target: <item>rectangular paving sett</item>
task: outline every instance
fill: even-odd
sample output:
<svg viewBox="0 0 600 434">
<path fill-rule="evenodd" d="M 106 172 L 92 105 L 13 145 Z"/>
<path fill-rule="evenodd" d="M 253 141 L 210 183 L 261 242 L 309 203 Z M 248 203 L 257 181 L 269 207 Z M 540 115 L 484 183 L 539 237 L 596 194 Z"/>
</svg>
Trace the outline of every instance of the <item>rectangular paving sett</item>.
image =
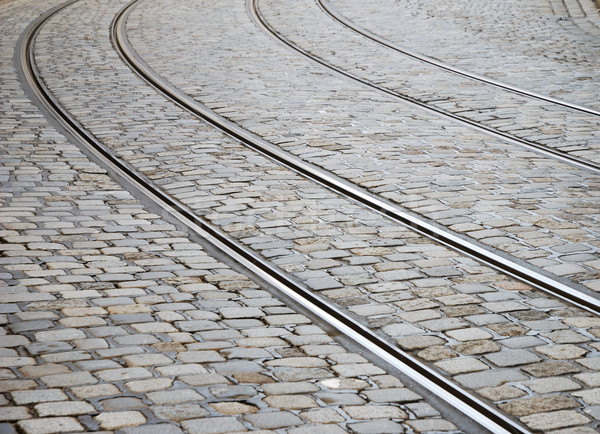
<svg viewBox="0 0 600 434">
<path fill-rule="evenodd" d="M 56 131 L 25 95 L 12 63 L 16 41 L 28 24 L 60 1 L 17 0 L 1 3 L 0 75 L 2 79 L 0 182 L 0 431 L 32 434 L 95 431 L 132 433 L 307 432 L 469 432 L 473 425 L 370 358 L 345 348 L 313 322 L 312 314 L 295 308 L 246 276 L 242 268 L 184 232 L 154 205 L 139 202 L 119 181 Z M 117 56 L 106 32 L 123 4 L 112 0 L 78 0 L 42 26 L 33 45 L 35 66 L 58 104 L 120 160 L 215 227 L 344 310 L 349 316 L 532 430 L 596 431 L 599 427 L 600 320 L 586 311 L 550 297 L 422 236 L 300 176 L 203 123 L 147 86 Z M 208 3 L 201 8 L 186 0 L 173 9 L 167 0 L 160 0 L 132 9 L 127 32 L 139 55 L 177 87 L 244 128 L 336 176 L 553 274 L 597 290 L 596 177 L 405 106 L 386 96 L 325 72 L 301 56 L 291 56 L 251 21 L 244 2 Z M 262 0 L 263 16 L 294 40 L 383 85 L 417 93 L 426 76 L 443 76 L 423 63 L 418 71 L 396 55 L 372 46 L 336 24 L 311 1 Z M 482 122 L 592 159 L 597 134 L 583 117 L 570 127 L 571 117 L 477 85 L 471 92 L 460 78 L 440 78 L 426 99 L 438 107 Z M 594 21 L 577 6 L 567 1 L 569 20 L 548 19 L 537 31 L 551 27 L 567 49 L 583 33 L 572 29 Z M 596 100 L 578 51 L 566 50 L 575 60 L 560 95 L 571 84 L 592 103 Z M 385 10 L 398 10 L 391 0 L 381 0 L 382 11 L 366 0 L 364 19 L 380 20 L 386 34 Z M 496 13 L 506 22 L 507 6 L 522 13 L 523 6 L 511 0 L 509 5 L 480 5 L 482 24 Z M 533 15 L 550 10 L 532 4 L 524 17 Z M 357 6 L 341 0 L 334 3 L 351 14 Z M 448 5 L 448 19 L 468 16 Z M 448 43 L 455 43 L 455 25 L 448 25 Z M 543 39 L 526 37 L 535 51 Z M 363 57 L 382 68 L 363 67 Z M 435 23 L 438 10 L 426 12 Z M 563 69 L 551 68 L 564 81 Z"/>
</svg>

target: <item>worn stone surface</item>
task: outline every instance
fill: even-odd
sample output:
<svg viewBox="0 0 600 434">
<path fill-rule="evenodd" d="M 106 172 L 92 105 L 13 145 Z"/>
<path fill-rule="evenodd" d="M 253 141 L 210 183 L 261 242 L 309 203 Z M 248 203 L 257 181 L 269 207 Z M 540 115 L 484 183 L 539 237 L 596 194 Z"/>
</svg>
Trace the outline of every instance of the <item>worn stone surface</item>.
<svg viewBox="0 0 600 434">
<path fill-rule="evenodd" d="M 26 432 L 86 431 L 95 423 L 100 429 L 130 432 L 209 432 L 254 430 L 387 432 L 461 430 L 418 394 L 378 366 L 342 348 L 309 320 L 210 254 L 158 214 L 154 214 L 49 126 L 20 90 L 11 62 L 15 40 L 27 23 L 53 5 L 19 0 L 2 4 L 2 102 L 0 194 L 0 322 L 2 337 L 0 346 L 1 404 L 11 428 Z M 598 320 L 424 238 L 317 185 L 247 149 L 164 100 L 131 73 L 114 52 L 105 32 L 124 0 L 81 1 L 63 11 L 41 29 L 34 48 L 41 75 L 60 104 L 117 156 L 168 194 L 257 253 L 450 378 L 492 402 L 534 429 L 598 428 Z M 176 85 L 233 120 L 303 158 L 415 212 L 562 276 L 597 288 L 596 177 L 407 108 L 399 110 L 396 101 L 328 75 L 310 63 L 287 54 L 252 24 L 242 3 L 227 3 L 228 17 L 221 14 L 224 3 L 204 4 L 200 16 L 194 4 L 185 0 L 172 9 L 161 0 L 135 8 L 127 31 L 141 55 Z M 285 24 L 294 14 L 298 22 L 318 12 L 313 2 L 297 2 L 277 16 L 283 1 L 260 1 L 267 18 L 290 37 L 320 40 L 312 49 L 328 57 L 329 17 L 317 15 L 303 38 Z M 353 68 L 387 60 L 378 73 L 383 85 L 415 91 L 422 72 L 390 84 L 388 72 L 401 62 L 344 32 L 338 35 L 353 47 Z M 591 150 L 596 139 L 583 119 L 571 130 L 563 114 L 550 120 L 561 132 L 543 132 L 546 120 L 511 130 L 529 137 L 537 129 L 540 144 L 556 134 L 568 142 L 588 133 Z M 435 86 L 474 94 L 470 104 L 490 101 L 491 91 L 469 91 L 444 79 Z M 503 107 L 519 98 L 501 96 L 492 111 L 510 117 L 516 109 Z M 434 102 L 446 110 L 463 110 L 467 100 Z M 529 103 L 519 105 L 518 122 L 537 113 Z M 556 147 L 587 158 L 586 149 L 568 149 L 570 142 Z M 174 72 L 173 54 L 190 60 Z M 262 52 L 258 56 L 246 43 L 255 42 Z M 218 45 L 204 34 L 219 35 Z M 475 155 L 484 147 L 490 156 Z M 156 38 L 168 29 L 170 38 Z"/>
<path fill-rule="evenodd" d="M 360 186 L 491 246 L 496 247 L 556 274 L 585 282 L 591 289 L 597 284 L 588 278 L 594 270 L 596 244 L 590 230 L 595 224 L 563 201 L 584 201 L 582 208 L 595 211 L 594 194 L 585 198 L 555 177 L 557 166 L 549 161 L 545 172 L 526 178 L 538 187 L 535 194 L 512 185 L 504 189 L 517 170 L 533 174 L 540 167 L 527 164 L 537 157 L 530 153 L 447 121 L 443 121 L 411 107 L 395 110 L 402 103 L 376 90 L 338 77 L 307 59 L 288 57 L 286 51 L 264 35 L 258 35 L 243 48 L 239 44 L 230 48 L 242 56 L 255 45 L 271 51 L 272 64 L 257 55 L 256 62 L 245 61 L 226 87 L 218 79 L 218 75 L 229 69 L 229 59 L 217 45 L 205 44 L 188 49 L 191 58 L 205 52 L 211 60 L 189 67 L 204 86 L 190 89 L 188 71 L 179 73 L 169 68 L 164 55 L 155 44 L 152 51 L 145 46 L 153 42 L 141 38 L 139 45 L 152 66 L 199 100 L 255 133 L 266 137 L 293 153 Z M 290 5 L 280 0 L 264 0 L 259 4 L 266 21 L 286 38 L 325 61 L 391 91 L 396 91 L 467 119 L 472 116 L 489 127 L 594 160 L 599 141 L 594 118 L 567 110 L 556 113 L 553 105 L 527 99 L 440 70 L 378 46 L 333 22 L 315 3 L 307 0 Z M 472 165 L 469 157 L 461 158 L 464 154 L 481 156 L 482 142 L 495 157 L 483 165 Z M 311 131 L 304 134 L 298 119 L 287 115 L 294 111 L 311 114 Z M 437 273 L 457 273 L 457 268 L 442 265 L 423 267 L 424 274 L 435 277 Z M 545 201 L 552 201 L 563 215 L 572 214 L 563 220 L 548 215 Z M 557 20 L 548 9 L 532 6 L 540 21 Z M 584 266 L 568 261 L 571 254 L 590 254 Z M 407 173 L 421 181 L 434 173 L 440 176 L 439 182 L 411 183 Z M 201 39 L 203 32 L 223 32 L 216 21 L 195 33 Z M 348 124 L 343 117 L 348 112 L 359 113 L 357 126 Z M 597 190 L 597 179 L 580 172 L 590 190 Z M 381 277 L 403 276 L 412 270 L 382 271 Z M 226 32 L 235 40 L 237 32 L 256 33 L 250 26 L 242 31 L 241 26 Z M 336 281 L 321 276 L 314 279 L 314 283 L 328 287 Z M 420 158 L 397 158 L 399 148 L 408 155 L 418 149 Z M 283 88 L 294 91 L 293 97 L 282 100 L 276 97 Z M 597 46 L 597 42 L 583 31 L 577 33 L 588 45 Z M 319 111 L 325 101 L 335 100 L 335 110 Z M 278 72 L 290 68 L 297 72 L 293 77 L 284 77 Z M 490 182 L 488 166 L 503 183 Z M 354 140 L 353 131 L 367 132 L 359 143 Z M 194 13 L 181 10 L 176 13 L 183 21 Z M 361 95 L 361 109 L 355 109 L 356 95 Z M 571 168 L 565 166 L 558 169 L 573 177 Z M 438 133 L 440 123 L 447 125 L 441 138 Z M 443 189 L 450 182 L 454 188 L 452 194 Z M 576 118 L 576 128 L 571 131 L 570 117 Z M 457 96 L 458 88 L 465 92 L 464 99 Z M 386 115 L 384 123 L 378 117 L 383 111 Z M 578 45 L 569 34 L 570 44 Z M 408 183 L 408 188 L 393 188 Z M 569 33 L 556 27 L 553 31 Z M 268 80 L 269 86 L 257 84 Z M 334 145 L 327 141 L 333 135 Z"/>
<path fill-rule="evenodd" d="M 342 431 L 346 389 L 387 390 L 370 376 L 386 372 L 347 352 L 304 316 L 284 306 L 268 292 L 208 254 L 170 224 L 148 210 L 54 131 L 27 101 L 16 81 L 3 81 L 2 89 L 11 99 L 1 109 L 15 124 L 1 132 L 10 152 L 2 155 L 2 205 L 0 212 L 1 236 L 11 244 L 27 246 L 35 255 L 16 249 L 23 256 L 2 256 L 0 278 L 2 345 L 1 355 L 3 432 L 47 433 L 84 432 L 96 425 L 99 430 L 133 433 L 217 432 L 276 426 L 287 429 L 325 422 Z M 22 1 L 1 5 L 3 24 L 2 52 L 7 53 L 26 24 L 52 4 Z M 49 23 L 40 42 L 55 32 L 64 33 L 60 25 L 77 26 L 86 7 L 64 11 L 65 24 Z M 399 403 L 393 412 L 383 403 L 362 397 L 359 402 L 369 404 L 374 415 L 404 418 L 408 410 Z M 278 377 L 294 368 L 307 382 L 296 388 Z M 109 22 L 122 3 L 105 1 L 104 21 Z M 301 408 L 312 417 L 300 417 L 288 412 L 272 412 L 281 407 Z M 13 75 L 8 55 L 2 57 L 1 74 Z M 273 393 L 257 407 L 238 400 L 256 400 L 264 393 Z M 360 379 L 341 377 L 331 368 L 338 365 L 349 375 L 360 375 Z M 260 389 L 260 384 L 284 386 L 267 392 Z M 105 22 L 90 26 L 103 33 Z M 317 343 L 324 350 L 315 354 Z M 257 414 L 257 420 L 243 418 Z M 364 371 L 367 364 L 373 375 Z"/>
</svg>

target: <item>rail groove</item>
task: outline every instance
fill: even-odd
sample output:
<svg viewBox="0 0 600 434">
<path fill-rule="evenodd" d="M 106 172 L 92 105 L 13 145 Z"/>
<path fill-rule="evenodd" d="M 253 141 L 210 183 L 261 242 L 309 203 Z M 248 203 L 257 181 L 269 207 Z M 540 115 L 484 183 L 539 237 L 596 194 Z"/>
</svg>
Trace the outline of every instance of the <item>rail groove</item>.
<svg viewBox="0 0 600 434">
<path fill-rule="evenodd" d="M 257 25 L 284 45 L 293 50 L 303 55 L 312 61 L 340 75 L 406 103 L 443 118 L 448 119 L 503 141 L 555 159 L 575 167 L 595 173 L 600 175 L 600 164 L 559 151 L 541 144 L 535 143 L 481 124 L 477 122 L 442 109 L 432 106 L 417 99 L 400 93 L 362 78 L 333 65 L 321 58 L 309 52 L 286 38 L 268 23 L 260 11 L 259 0 L 249 0 L 250 13 Z"/>
<path fill-rule="evenodd" d="M 221 119 L 222 124 L 232 128 L 229 132 L 234 136 L 243 138 L 245 143 L 305 176 L 345 196 L 353 199 L 365 206 L 409 227 L 419 233 L 473 258 L 493 268 L 544 291 L 597 314 L 600 314 L 600 301 L 596 294 L 581 285 L 565 281 L 533 266 L 452 231 L 413 213 L 390 201 L 373 194 L 293 155 L 283 151 L 278 147 L 226 120 L 181 92 L 176 91 L 180 98 L 195 109 L 198 115 L 207 116 L 216 120 Z M 248 10 L 257 24 L 261 25 L 259 13 L 256 7 L 258 0 L 248 0 Z"/>
<path fill-rule="evenodd" d="M 451 403 L 459 411 L 493 433 L 528 433 L 528 430 L 451 383 L 447 379 L 380 337 L 348 315 L 269 264 L 211 225 L 194 215 L 190 210 L 161 191 L 156 189 L 142 177 L 113 155 L 108 148 L 82 127 L 60 104 L 51 94 L 39 76 L 33 55 L 33 43 L 40 28 L 53 16 L 78 0 L 68 0 L 40 17 L 28 27 L 19 40 L 15 53 L 15 60 L 22 80 L 28 94 L 43 113 L 55 120 L 69 139 L 90 154 L 139 197 L 162 209 L 165 217 L 176 221 L 190 232 L 202 237 L 211 245 L 232 258 L 252 273 L 272 285 L 288 297 L 303 305 L 315 316 L 351 339 L 366 350 L 418 382 L 441 399 Z M 134 0 L 121 11 L 113 23 L 113 35 L 116 46 L 121 50 L 123 41 L 121 31 L 129 10 L 138 0 Z M 134 70 L 137 63 L 131 59 Z M 127 56 L 126 50 L 120 55 Z"/>
<path fill-rule="evenodd" d="M 410 228 L 414 231 L 450 248 L 543 291 L 597 315 L 600 315 L 600 300 L 589 290 L 577 284 L 570 285 L 559 280 L 550 274 L 502 254 L 479 243 L 426 220 L 405 210 L 399 206 L 375 195 L 285 151 L 255 134 L 226 119 L 180 90 L 160 76 L 139 57 L 126 38 L 125 23 L 131 7 L 140 0 L 134 0 L 115 20 L 112 33 L 114 44 L 126 63 L 149 84 L 174 103 L 248 147 L 303 176 L 333 191 Z M 249 0 L 249 9 L 256 0 Z"/>
</svg>

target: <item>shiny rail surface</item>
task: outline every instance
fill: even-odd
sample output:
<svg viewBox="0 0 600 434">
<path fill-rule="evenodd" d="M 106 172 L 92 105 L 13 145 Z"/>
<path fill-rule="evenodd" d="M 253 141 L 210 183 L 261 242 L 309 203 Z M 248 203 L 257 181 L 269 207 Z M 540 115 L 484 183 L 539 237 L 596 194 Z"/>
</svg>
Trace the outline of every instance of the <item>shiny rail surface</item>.
<svg viewBox="0 0 600 434">
<path fill-rule="evenodd" d="M 259 0 L 249 0 L 249 11 L 256 24 L 266 32 L 286 46 L 308 58 L 312 61 L 340 75 L 406 103 L 436 115 L 466 126 L 508 143 L 519 146 L 581 169 L 600 174 L 600 164 L 592 162 L 582 158 L 576 157 L 540 144 L 506 133 L 425 103 L 415 98 L 400 93 L 357 76 L 333 65 L 321 58 L 312 54 L 286 38 L 268 23 L 260 11 Z"/>
<path fill-rule="evenodd" d="M 493 86 L 525 96 L 548 102 L 568 108 L 596 116 L 600 116 L 600 111 L 581 105 L 562 100 L 536 92 L 528 90 L 506 83 L 491 78 L 484 75 L 474 73 L 448 64 L 400 46 L 358 25 L 346 17 L 331 4 L 329 0 L 316 0 L 322 10 L 339 23 L 359 34 L 381 45 L 410 57 L 453 73 Z"/>
<path fill-rule="evenodd" d="M 440 243 L 521 281 L 596 314 L 600 314 L 600 300 L 596 294 L 581 285 L 563 282 L 549 273 L 535 269 L 530 265 L 517 260 L 420 217 L 387 200 L 381 198 L 289 153 L 221 116 L 168 83 L 139 58 L 127 40 L 124 29 L 127 14 L 130 9 L 125 9 L 116 19 L 112 29 L 113 42 L 121 55 L 144 80 L 178 105 L 239 141 L 246 146 L 257 151 L 280 164 L 311 180 L 359 203 L 364 206 L 408 227 L 416 232 Z M 248 7 L 252 8 L 256 4 L 256 0 L 251 0 Z"/>
<path fill-rule="evenodd" d="M 266 282 L 281 293 L 302 305 L 311 316 L 323 321 L 379 359 L 399 370 L 474 421 L 494 433 L 525 433 L 529 431 L 481 401 L 456 386 L 442 376 L 380 337 L 345 313 L 312 292 L 217 229 L 196 216 L 190 210 L 161 191 L 118 159 L 97 139 L 82 127 L 56 100 L 50 93 L 37 72 L 32 48 L 36 35 L 43 25 L 54 15 L 78 0 L 70 0 L 43 15 L 33 22 L 20 38 L 15 56 L 20 76 L 27 87 L 26 91 L 43 113 L 56 121 L 65 135 L 108 170 L 112 177 L 119 180 L 135 196 L 159 209 L 165 218 L 182 226 L 189 233 L 201 237 L 214 248 L 222 252 L 253 275 Z M 138 73 L 139 61 L 129 57 L 131 48 L 123 38 L 122 32 L 128 11 L 138 0 L 133 0 L 115 19 L 113 27 L 114 42 L 120 53 Z M 153 77 L 145 76 L 149 82 Z"/>
<path fill-rule="evenodd" d="M 136 55 L 135 51 L 128 43 L 123 29 L 113 26 L 113 40 L 119 50 L 128 50 L 127 61 L 132 61 L 131 65 L 146 81 L 180 106 L 239 141 L 246 146 L 257 151 L 280 164 L 313 181 L 328 188 L 336 193 L 352 199 L 364 206 L 408 227 L 414 231 L 521 281 L 596 314 L 600 314 L 600 300 L 596 294 L 581 285 L 565 282 L 546 272 L 479 243 L 467 237 L 458 234 L 406 210 L 390 201 L 377 196 L 289 153 L 221 116 L 164 80 L 141 59 Z M 256 1 L 252 0 L 248 3 L 249 13 L 253 12 Z M 122 17 L 118 25 L 124 26 Z M 255 20 L 260 18 L 254 15 Z"/>
<path fill-rule="evenodd" d="M 172 85 L 160 76 L 138 56 L 126 38 L 125 23 L 130 9 L 138 0 L 134 0 L 115 20 L 112 33 L 113 42 L 123 58 L 144 80 L 165 96 L 194 115 L 224 132 L 244 145 L 261 153 L 274 161 L 319 184 L 333 191 L 410 228 L 414 231 L 510 276 L 595 314 L 600 314 L 600 300 L 596 294 L 581 285 L 564 283 L 554 276 L 492 249 L 407 211 L 401 207 L 377 196 L 289 153 L 253 133 L 226 119 Z M 251 0 L 249 4 L 250 9 L 256 0 Z"/>
</svg>

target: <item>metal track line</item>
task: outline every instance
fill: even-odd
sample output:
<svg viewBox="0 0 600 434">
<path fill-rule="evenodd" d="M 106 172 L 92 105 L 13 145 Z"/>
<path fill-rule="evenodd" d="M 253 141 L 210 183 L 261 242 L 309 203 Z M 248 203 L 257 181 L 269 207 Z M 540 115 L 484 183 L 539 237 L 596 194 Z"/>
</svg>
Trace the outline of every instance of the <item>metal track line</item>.
<svg viewBox="0 0 600 434">
<path fill-rule="evenodd" d="M 390 201 L 383 199 L 285 151 L 255 134 L 224 118 L 167 82 L 146 64 L 137 54 L 126 38 L 124 25 L 130 8 L 126 8 L 115 20 L 112 32 L 113 42 L 123 58 L 137 74 L 161 93 L 181 107 L 250 148 L 305 177 L 333 191 L 410 228 L 414 231 L 514 278 L 600 316 L 600 300 L 589 290 L 581 285 L 562 282 L 549 273 L 489 248 L 467 237 L 459 235 L 406 210 Z"/>
<path fill-rule="evenodd" d="M 562 100 L 546 95 L 525 89 L 493 79 L 489 77 L 471 72 L 448 64 L 399 46 L 388 40 L 360 26 L 344 16 L 329 0 L 316 0 L 319 5 L 327 14 L 340 23 L 361 35 L 386 47 L 415 59 L 465 77 L 497 87 L 512 92 L 525 96 L 537 99 L 596 116 L 600 116 L 600 111 L 581 105 Z"/>
<path fill-rule="evenodd" d="M 439 108 L 431 106 L 416 99 L 399 93 L 364 79 L 331 64 L 305 50 L 283 36 L 269 24 L 261 13 L 258 4 L 258 0 L 248 0 L 250 4 L 251 15 L 258 25 L 265 31 L 286 46 L 328 69 L 363 85 L 381 92 L 443 118 L 452 120 L 466 126 L 508 143 L 523 147 L 527 149 L 581 169 L 600 174 L 600 164 L 588 161 L 579 157 L 568 155 L 556 150 L 497 130 Z"/>
<path fill-rule="evenodd" d="M 321 320 L 327 323 L 368 351 L 421 384 L 443 400 L 451 404 L 459 411 L 493 433 L 530 433 L 526 429 L 451 383 L 445 378 L 375 334 L 348 315 L 295 281 L 195 215 L 182 205 L 151 185 L 111 154 L 109 150 L 75 121 L 55 100 L 41 81 L 34 65 L 32 43 L 38 31 L 53 15 L 76 1 L 70 1 L 50 11 L 36 20 L 21 36 L 15 57 L 25 84 L 37 105 L 47 114 L 57 120 L 68 133 L 70 139 L 96 156 L 104 166 L 117 173 L 127 186 L 142 194 L 144 200 L 153 202 L 190 231 L 201 236 L 214 246 L 275 287 L 284 294 L 301 304 Z M 117 28 L 123 21 L 123 10 L 115 22 Z M 126 6 L 127 10 L 138 0 Z"/>
</svg>

